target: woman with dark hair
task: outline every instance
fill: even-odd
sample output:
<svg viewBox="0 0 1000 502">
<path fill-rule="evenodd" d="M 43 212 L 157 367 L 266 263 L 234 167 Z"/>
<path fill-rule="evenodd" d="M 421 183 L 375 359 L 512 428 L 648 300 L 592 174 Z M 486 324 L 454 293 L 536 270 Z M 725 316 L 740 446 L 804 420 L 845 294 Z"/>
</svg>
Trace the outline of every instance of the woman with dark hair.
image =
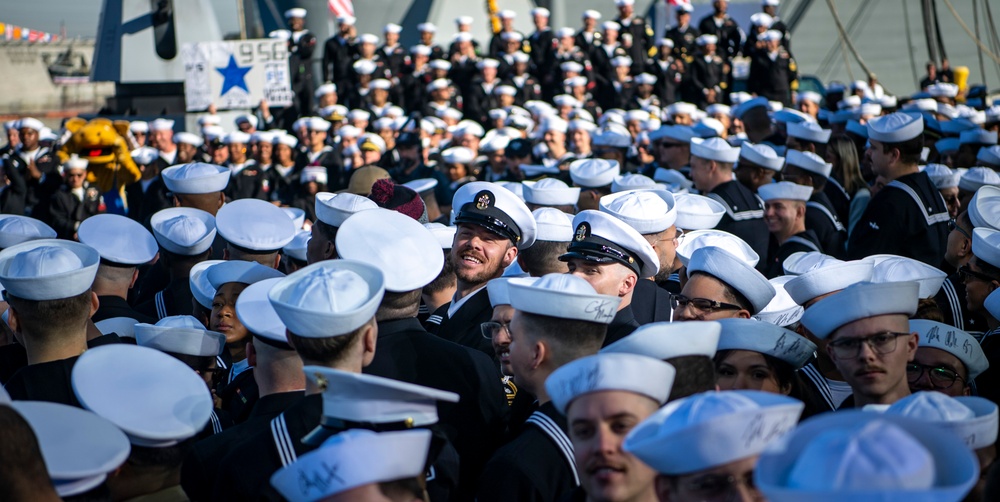
<svg viewBox="0 0 1000 502">
<path fill-rule="evenodd" d="M 844 134 L 840 134 L 832 137 L 827 147 L 825 160 L 833 165 L 831 175 L 844 189 L 851 198 L 848 225 L 848 234 L 852 232 L 855 225 L 864 212 L 872 195 L 868 183 L 864 177 L 860 168 L 861 160 L 859 153 L 853 140 Z"/>
</svg>

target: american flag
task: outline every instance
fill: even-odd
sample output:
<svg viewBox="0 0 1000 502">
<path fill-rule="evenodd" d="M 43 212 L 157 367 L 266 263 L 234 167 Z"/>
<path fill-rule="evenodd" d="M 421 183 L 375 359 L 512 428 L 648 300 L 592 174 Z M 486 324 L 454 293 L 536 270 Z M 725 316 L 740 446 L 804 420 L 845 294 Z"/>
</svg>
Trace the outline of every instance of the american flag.
<svg viewBox="0 0 1000 502">
<path fill-rule="evenodd" d="M 348 16 L 354 16 L 353 0 L 328 0 L 329 9 L 335 17 Z"/>
<path fill-rule="evenodd" d="M 682 5 L 691 5 L 691 1 L 689 0 L 668 0 L 668 4 L 675 7 Z M 331 0 L 331 4 L 332 2 L 334 0 Z"/>
</svg>

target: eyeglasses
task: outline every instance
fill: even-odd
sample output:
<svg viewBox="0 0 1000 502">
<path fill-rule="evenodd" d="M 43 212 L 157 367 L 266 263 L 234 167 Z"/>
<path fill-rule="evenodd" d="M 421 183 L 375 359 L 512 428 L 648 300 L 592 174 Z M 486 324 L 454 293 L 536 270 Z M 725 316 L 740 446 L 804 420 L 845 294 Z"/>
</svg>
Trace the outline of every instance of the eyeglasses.
<svg viewBox="0 0 1000 502">
<path fill-rule="evenodd" d="M 686 308 L 689 304 L 695 309 L 704 312 L 710 312 L 718 310 L 742 310 L 743 307 L 733 304 L 720 302 L 703 298 L 691 298 L 681 295 L 675 295 L 671 297 L 670 302 L 672 309 L 676 310 L 680 308 Z"/>
<path fill-rule="evenodd" d="M 958 225 L 955 219 L 951 219 L 948 223 L 948 227 L 949 231 L 957 231 L 967 238 L 972 240 L 972 236 L 968 232 Z"/>
<path fill-rule="evenodd" d="M 860 354 L 862 345 L 867 344 L 875 352 L 879 354 L 887 354 L 891 353 L 896 349 L 898 337 L 907 335 L 910 333 L 883 332 L 864 337 L 850 338 L 846 338 L 832 341 L 828 344 L 833 350 L 833 354 L 836 359 L 848 359 L 856 357 Z"/>
<path fill-rule="evenodd" d="M 657 237 L 654 241 L 649 244 L 655 246 L 659 242 L 664 240 L 673 241 L 675 245 L 679 244 L 679 240 L 684 236 L 684 230 L 677 228 L 674 236 L 666 238 Z"/>
<path fill-rule="evenodd" d="M 964 282 L 975 279 L 989 283 L 998 280 L 990 276 L 973 270 L 972 270 L 970 266 L 967 264 L 960 267 L 958 270 L 961 280 Z"/>
<path fill-rule="evenodd" d="M 687 483 L 688 489 L 696 494 L 696 499 L 710 501 L 732 501 L 739 498 L 739 486 L 744 484 L 753 500 L 764 500 L 754 483 L 752 472 L 741 476 L 718 474 L 708 474 L 692 480 Z"/>
<path fill-rule="evenodd" d="M 510 336 L 509 327 L 509 323 L 503 323 L 492 321 L 484 322 L 480 325 L 482 336 L 487 339 L 491 340 L 498 335 L 501 330 L 505 331 L 509 337 Z"/>
<path fill-rule="evenodd" d="M 941 390 L 950 388 L 955 382 L 961 378 L 958 373 L 948 368 L 941 366 L 931 366 L 913 362 L 906 365 L 907 378 L 908 382 L 912 385 L 920 380 L 926 372 L 929 376 L 929 380 L 934 389 Z"/>
</svg>

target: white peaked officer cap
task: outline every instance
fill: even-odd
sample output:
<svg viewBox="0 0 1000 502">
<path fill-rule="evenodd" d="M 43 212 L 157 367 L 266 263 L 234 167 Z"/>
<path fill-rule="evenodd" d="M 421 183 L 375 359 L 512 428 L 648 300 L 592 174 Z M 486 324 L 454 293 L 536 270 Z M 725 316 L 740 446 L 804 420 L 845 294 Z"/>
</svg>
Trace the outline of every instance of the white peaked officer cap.
<svg viewBox="0 0 1000 502">
<path fill-rule="evenodd" d="M 574 275 L 552 273 L 544 276 L 530 283 L 508 283 L 508 290 L 510 297 L 510 305 L 516 310 L 538 315 L 564 319 L 585 321 L 609 325 L 616 313 L 621 300 L 614 296 L 598 294 L 587 281 Z"/>
<path fill-rule="evenodd" d="M 410 430 L 378 433 L 363 429 L 351 429 L 330 437 L 317 449 L 299 457 L 296 461 L 280 469 L 271 476 L 270 483 L 288 502 L 317 502 L 349 490 L 372 484 L 419 477 L 423 474 L 432 436 L 430 430 Z M 318 485 L 304 484 L 301 480 L 328 480 L 329 482 Z M 330 477 L 330 472 L 335 472 L 336 476 Z"/>
<path fill-rule="evenodd" d="M 552 178 L 546 178 L 538 181 L 526 181 L 522 183 L 525 202 L 534 204 L 551 206 L 560 205 L 576 205 L 579 199 L 581 188 L 577 187 L 570 187 L 564 182 L 558 179 Z"/>
<path fill-rule="evenodd" d="M 875 264 L 871 281 L 875 283 L 881 283 L 915 281 L 919 284 L 919 298 L 930 298 L 937 294 L 947 276 L 945 272 L 914 259 L 900 256 L 894 256 L 879 261 Z"/>
<path fill-rule="evenodd" d="M 168 167 L 161 172 L 166 188 L 172 192 L 182 194 L 204 194 L 224 191 L 232 175 L 228 168 L 212 164 L 194 162 L 186 164 Z"/>
<path fill-rule="evenodd" d="M 687 267 L 687 272 L 689 277 L 696 272 L 701 272 L 709 274 L 735 289 L 745 297 L 750 302 L 752 310 L 750 314 L 755 314 L 763 310 L 774 297 L 776 293 L 774 288 L 762 274 L 738 256 L 732 254 L 724 249 L 716 247 L 704 247 L 693 252 Z"/>
<path fill-rule="evenodd" d="M 803 307 L 797 304 L 785 290 L 785 284 L 796 276 L 787 275 L 775 277 L 769 280 L 776 292 L 775 296 L 763 310 L 751 317 L 755 320 L 783 327 L 789 326 L 799 321 L 804 311 Z"/>
<path fill-rule="evenodd" d="M 281 207 L 280 209 L 287 215 L 292 222 L 297 233 L 304 225 L 306 214 L 303 209 L 294 207 Z M 322 167 L 324 176 L 325 176 L 325 168 Z"/>
<path fill-rule="evenodd" d="M 778 172 L 782 170 L 784 163 L 784 159 L 778 156 L 772 147 L 762 144 L 755 144 L 748 142 L 744 142 L 740 147 L 740 151 L 739 158 L 753 163 L 765 168 Z"/>
<path fill-rule="evenodd" d="M 812 195 L 812 187 L 789 182 L 782 181 L 763 185 L 758 188 L 758 194 L 762 200 L 767 201 L 782 199 L 787 200 L 793 200 L 805 202 L 809 200 Z"/>
<path fill-rule="evenodd" d="M 83 407 L 111 421 L 125 433 L 133 445 L 156 448 L 173 446 L 199 433 L 208 422 L 213 410 L 212 396 L 205 387 L 205 382 L 183 362 L 155 349 L 124 344 L 113 344 L 89 349 L 80 356 L 72 371 L 72 385 L 77 398 Z"/>
<path fill-rule="evenodd" d="M 214 287 L 209 283 L 206 272 L 208 268 L 223 262 L 223 260 L 206 260 L 195 265 L 191 270 L 189 276 L 189 284 L 192 295 L 197 302 L 204 308 L 210 310 L 212 309 L 213 300 L 216 292 Z"/>
<path fill-rule="evenodd" d="M 619 263 L 633 271 L 640 279 L 654 276 L 659 271 L 659 259 L 651 244 L 640 233 L 623 221 L 610 214 L 593 210 L 585 210 L 576 215 L 573 220 L 574 236 L 566 252 L 558 258 L 563 262 L 576 257 L 585 261 L 603 264 L 612 263 Z"/>
<path fill-rule="evenodd" d="M 728 350 L 739 350 L 752 351 L 773 357 L 786 363 L 794 369 L 801 369 L 814 354 L 817 347 L 807 339 L 792 331 L 776 325 L 751 319 L 743 319 L 733 318 L 717 320 L 722 326 L 722 331 L 718 344 L 717 351 Z"/>
<path fill-rule="evenodd" d="M 482 182 L 470 182 L 458 189 L 453 198 L 452 205 L 455 216 L 454 221 L 456 225 L 467 224 L 480 226 L 498 235 L 509 238 L 520 251 L 529 247 L 535 242 L 536 227 L 535 221 L 530 211 L 522 200 L 510 190 L 494 183 Z"/>
<path fill-rule="evenodd" d="M 803 306 L 810 301 L 820 296 L 842 290 L 856 283 L 871 281 L 874 273 L 874 263 L 865 261 L 857 261 L 841 262 L 837 260 L 824 263 L 799 275 L 785 284 L 785 289 L 796 303 Z"/>
<path fill-rule="evenodd" d="M 90 246 L 72 241 L 49 239 L 28 241 L 5 249 L 0 254 L 0 280 L 7 292 L 16 297 L 28 300 L 43 301 L 70 298 L 90 290 L 96 274 L 100 259 L 98 252 Z"/>
<path fill-rule="evenodd" d="M 39 220 L 25 216 L 9 214 L 0 214 L 0 249 L 8 248 L 29 241 L 41 239 L 55 239 L 57 234 L 50 226 Z"/>
<path fill-rule="evenodd" d="M 597 188 L 611 185 L 613 181 L 620 173 L 620 167 L 617 161 L 593 158 L 595 159 L 583 159 L 571 162 L 569 168 L 569 172 L 573 183 L 579 187 L 590 188 Z"/>
<path fill-rule="evenodd" d="M 699 249 L 706 247 L 717 247 L 725 250 L 751 267 L 755 267 L 759 260 L 759 255 L 742 239 L 725 231 L 710 229 L 692 231 L 684 234 L 679 240 L 676 252 L 683 265 L 687 267 L 694 252 Z"/>
<path fill-rule="evenodd" d="M 226 339 L 222 333 L 206 330 L 203 324 L 192 316 L 186 315 L 164 317 L 155 324 L 139 323 L 135 325 L 134 330 L 137 345 L 151 348 L 170 353 L 204 357 L 209 356 L 214 357 L 219 356 L 225 347 Z"/>
<path fill-rule="evenodd" d="M 307 230 L 299 230 L 291 242 L 282 248 L 282 252 L 288 256 L 297 260 L 304 262 L 308 261 L 307 256 L 307 251 L 308 243 L 311 238 L 311 231 Z"/>
<path fill-rule="evenodd" d="M 539 279 L 535 277 L 502 277 L 490 280 L 487 284 L 487 290 L 493 309 L 498 306 L 511 304 L 511 295 L 509 285 L 513 283 L 529 285 L 533 283 Z"/>
<path fill-rule="evenodd" d="M 632 173 L 627 173 L 622 175 L 616 176 L 612 182 L 612 192 L 615 193 L 626 191 L 639 190 L 646 190 L 665 189 L 664 185 L 658 184 L 651 178 L 642 174 Z"/>
<path fill-rule="evenodd" d="M 677 211 L 677 218 L 675 223 L 677 227 L 687 231 L 707 230 L 715 228 L 726 213 L 726 209 L 721 203 L 703 195 L 689 194 L 675 194 L 675 200 Z"/>
<path fill-rule="evenodd" d="M 309 338 L 328 338 L 348 334 L 369 322 L 374 316 L 384 294 L 384 277 L 379 269 L 368 264 L 352 260 L 339 259 L 319 262 L 299 270 L 275 284 L 268 293 L 268 297 L 279 316 L 292 334 Z"/>
<path fill-rule="evenodd" d="M 81 494 L 97 487 L 106 480 L 108 474 L 114 471 L 126 461 L 130 453 L 131 446 L 127 437 L 114 423 L 91 412 L 75 407 L 56 403 L 36 401 L 18 401 L 11 403 L 7 401 L 7 405 L 12 407 L 28 424 L 34 433 L 49 476 L 59 497 L 68 497 Z"/>
<path fill-rule="evenodd" d="M 911 316 L 917 311 L 919 285 L 915 282 L 878 283 L 864 282 L 851 285 L 837 293 L 817 302 L 805 311 L 801 321 L 806 328 L 821 340 L 827 339 L 840 327 L 858 320 L 876 316 L 897 314 Z"/>
<path fill-rule="evenodd" d="M 787 502 L 807 500 L 816 502 L 902 500 L 921 502 L 957 502 L 963 499 L 979 478 L 978 463 L 974 454 L 959 438 L 928 425 L 925 421 L 858 410 L 850 410 L 814 417 L 804 422 L 783 440 L 762 452 L 755 469 L 755 480 L 758 488 L 771 502 Z"/>
<path fill-rule="evenodd" d="M 935 187 L 939 190 L 958 186 L 961 175 L 957 172 L 942 164 L 930 163 L 923 170 L 930 178 Z"/>
<path fill-rule="evenodd" d="M 921 115 L 911 115 L 897 112 L 879 117 L 868 121 L 867 125 L 870 139 L 886 143 L 897 143 L 909 140 L 915 138 L 923 133 L 924 127 L 924 122 Z"/>
<path fill-rule="evenodd" d="M 962 174 L 959 180 L 958 186 L 962 191 L 974 192 L 985 186 L 995 186 L 1000 185 L 1000 175 L 990 168 L 982 167 L 971 167 Z"/>
<path fill-rule="evenodd" d="M 282 278 L 273 278 L 256 282 L 243 290 L 238 297 L 236 304 L 236 314 L 242 325 L 253 335 L 268 344 L 282 349 L 291 350 L 291 348 L 287 343 L 286 327 L 279 317 L 268 299 L 269 290 Z"/>
<path fill-rule="evenodd" d="M 795 166 L 799 168 L 828 178 L 832 170 L 832 164 L 826 162 L 823 158 L 816 154 L 811 152 L 804 152 L 796 150 L 789 150 L 786 154 L 785 160 L 787 165 Z"/>
<path fill-rule="evenodd" d="M 139 265 L 147 263 L 154 259 L 158 251 L 158 245 L 152 234 L 140 223 L 124 216 L 112 214 L 99 214 L 90 217 L 83 221 L 78 228 L 78 241 L 97 250 L 102 260 L 113 264 L 128 265 Z"/>
<path fill-rule="evenodd" d="M 772 441 L 778 441 L 796 426 L 804 405 L 798 400 L 774 393 L 746 390 L 700 393 L 669 403 L 635 427 L 625 438 L 623 448 L 660 473 L 670 475 L 682 475 L 700 471 L 759 455 Z"/>
<path fill-rule="evenodd" d="M 317 217 L 320 221 L 333 227 L 340 227 L 348 217 L 360 211 L 379 208 L 377 204 L 366 197 L 348 193 L 337 193 L 321 192 L 316 195 L 315 209 Z"/>
<path fill-rule="evenodd" d="M 960 360 L 966 367 L 969 381 L 973 380 L 989 368 L 989 363 L 980 345 L 972 335 L 955 327 L 934 321 L 914 319 L 910 321 L 910 331 L 919 333 L 919 347 L 927 347 L 942 350 L 951 354 Z"/>
<path fill-rule="evenodd" d="M 114 333 L 123 338 L 135 338 L 134 327 L 139 322 L 135 319 L 130 317 L 114 317 L 95 322 L 95 326 L 103 335 Z"/>
<path fill-rule="evenodd" d="M 562 242 L 567 243 L 573 240 L 574 232 L 572 221 L 574 217 L 557 209 L 549 207 L 542 207 L 533 211 L 532 214 L 536 222 L 536 241 Z"/>
<path fill-rule="evenodd" d="M 296 231 L 295 225 L 281 208 L 260 199 L 240 199 L 224 205 L 217 213 L 216 222 L 219 235 L 233 246 L 254 252 L 266 252 L 279 250 L 291 241 Z"/>
<path fill-rule="evenodd" d="M 454 393 L 381 377 L 315 366 L 306 366 L 304 370 L 307 382 L 322 391 L 323 413 L 319 426 L 302 439 L 303 443 L 316 446 L 329 437 L 354 423 L 370 423 L 403 428 L 420 427 L 434 424 L 438 422 L 437 402 L 457 403 L 460 397 Z"/>
<path fill-rule="evenodd" d="M 634 393 L 648 398 L 660 405 L 665 403 L 671 391 L 676 372 L 673 366 L 663 361 L 645 356 L 623 353 L 600 353 L 575 360 L 556 369 L 545 381 L 545 387 L 557 410 L 565 415 L 571 403 L 580 396 L 596 392 L 609 391 L 621 391 Z"/>
<path fill-rule="evenodd" d="M 449 226 L 439 223 L 432 222 L 424 224 L 424 225 L 434 236 L 442 250 L 448 250 L 452 249 L 455 233 L 456 235 L 457 228 L 453 226 Z"/>
<path fill-rule="evenodd" d="M 996 442 L 998 430 L 998 406 L 985 398 L 971 396 L 951 397 L 936 391 L 920 391 L 907 396 L 892 404 L 883 412 L 887 415 L 900 415 L 923 421 L 929 422 L 935 426 L 950 431 L 963 440 L 970 449 L 974 450 L 991 446 Z"/>
<path fill-rule="evenodd" d="M 830 265 L 844 263 L 843 261 L 817 251 L 811 251 L 809 252 L 800 252 L 792 253 L 782 264 L 785 273 L 792 276 L 797 276 Z"/>
<path fill-rule="evenodd" d="M 184 256 L 192 256 L 206 252 L 213 244 L 216 234 L 215 218 L 208 212 L 194 208 L 175 207 L 164 209 L 153 214 L 150 220 L 153 235 L 159 245 L 168 252 Z"/>
<path fill-rule="evenodd" d="M 827 144 L 832 134 L 832 130 L 821 128 L 818 124 L 813 122 L 804 121 L 797 123 L 787 123 L 787 134 L 792 137 L 820 144 Z"/>
<path fill-rule="evenodd" d="M 223 285 L 229 283 L 253 284 L 260 281 L 285 276 L 281 272 L 258 263 L 240 260 L 229 260 L 213 265 L 206 270 L 206 279 L 213 289 L 217 290 Z"/>
<path fill-rule="evenodd" d="M 367 263 L 381 270 L 385 278 L 385 291 L 401 293 L 419 289 L 433 281 L 439 274 L 444 264 L 444 257 L 436 238 L 420 223 L 407 215 L 388 209 L 379 208 L 368 211 L 363 211 L 348 218 L 336 234 L 336 247 L 339 257 Z"/>
<path fill-rule="evenodd" d="M 691 155 L 709 160 L 726 163 L 734 163 L 738 161 L 740 149 L 732 146 L 725 140 L 720 138 L 711 138 L 707 139 L 697 138 L 691 138 Z"/>
<path fill-rule="evenodd" d="M 685 356 L 704 356 L 710 358 L 714 357 L 720 337 L 721 325 L 714 321 L 700 321 L 698 322 L 660 322 L 650 323 L 639 327 L 634 332 L 602 349 L 600 353 L 625 353 L 642 355 L 662 360 Z"/>
<path fill-rule="evenodd" d="M 643 235 L 659 233 L 673 226 L 676 220 L 676 207 L 674 196 L 666 190 L 647 190 L 645 191 L 631 191 L 614 193 L 601 198 L 599 202 L 600 211 L 611 215 L 621 220 Z"/>
<path fill-rule="evenodd" d="M 979 259 L 996 267 L 1000 267 L 1000 231 L 986 228 L 974 228 L 973 233 L 972 246 L 973 254 Z M 0 253 L 0 267 L 2 267 L 2 253 Z M 0 276 L 0 282 L 6 285 L 6 283 Z"/>
</svg>

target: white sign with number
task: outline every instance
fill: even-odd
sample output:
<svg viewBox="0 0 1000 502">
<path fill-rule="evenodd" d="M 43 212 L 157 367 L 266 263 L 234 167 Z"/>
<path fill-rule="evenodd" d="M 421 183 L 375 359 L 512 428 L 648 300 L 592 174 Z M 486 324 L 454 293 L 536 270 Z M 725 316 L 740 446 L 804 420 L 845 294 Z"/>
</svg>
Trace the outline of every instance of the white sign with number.
<svg viewBox="0 0 1000 502">
<path fill-rule="evenodd" d="M 291 106 L 294 96 L 290 82 L 287 42 L 273 39 L 259 39 L 240 41 L 207 42 L 183 44 L 182 55 L 185 67 L 185 95 L 187 111 L 203 111 L 213 104 L 220 110 L 253 108 L 259 105 L 262 99 L 267 100 L 269 106 Z"/>
</svg>

